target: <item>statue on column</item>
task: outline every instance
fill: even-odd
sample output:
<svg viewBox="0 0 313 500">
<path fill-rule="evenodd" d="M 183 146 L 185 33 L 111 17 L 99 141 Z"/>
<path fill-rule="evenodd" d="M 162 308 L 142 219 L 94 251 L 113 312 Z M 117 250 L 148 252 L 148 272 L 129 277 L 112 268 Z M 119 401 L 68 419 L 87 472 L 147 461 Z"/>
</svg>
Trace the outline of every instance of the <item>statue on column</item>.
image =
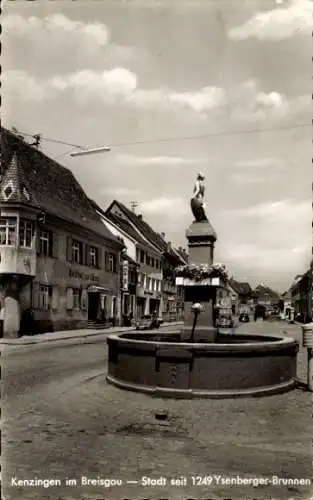
<svg viewBox="0 0 313 500">
<path fill-rule="evenodd" d="M 195 183 L 193 192 L 193 196 L 190 201 L 191 209 L 196 222 L 201 222 L 208 221 L 207 217 L 205 213 L 204 195 L 205 191 L 205 187 L 204 180 L 205 178 L 202 173 L 198 173 L 196 182 Z"/>
</svg>

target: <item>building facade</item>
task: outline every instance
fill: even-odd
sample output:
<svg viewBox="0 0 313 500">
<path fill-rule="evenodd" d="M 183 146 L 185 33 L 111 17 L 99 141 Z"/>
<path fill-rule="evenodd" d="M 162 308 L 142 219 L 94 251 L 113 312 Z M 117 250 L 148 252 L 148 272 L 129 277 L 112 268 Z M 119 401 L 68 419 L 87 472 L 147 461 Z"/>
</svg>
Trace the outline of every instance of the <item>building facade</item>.
<svg viewBox="0 0 313 500">
<path fill-rule="evenodd" d="M 1 138 L 0 227 L 0 301 L 3 336 L 15 337 L 20 334 L 80 328 L 89 325 L 107 325 L 120 320 L 120 272 L 119 263 L 123 245 L 101 222 L 83 190 L 69 170 L 63 167 L 7 130 L 2 128 Z"/>
<path fill-rule="evenodd" d="M 312 295 L 312 269 L 310 269 L 302 275 L 298 276 L 293 284 L 290 289 L 292 306 L 294 310 L 294 318 L 299 321 L 304 323 L 312 321 L 313 316 Z"/>
<path fill-rule="evenodd" d="M 151 314 L 155 313 L 166 321 L 182 319 L 183 315 L 183 292 L 181 288 L 176 286 L 174 269 L 179 265 L 186 263 L 182 255 L 173 248 L 170 243 L 165 241 L 164 237 L 153 230 L 143 219 L 141 215 L 137 215 L 115 199 L 106 211 L 106 216 L 112 220 L 126 231 L 137 239 L 136 256 L 136 261 L 140 266 L 138 271 L 137 304 L 137 317 L 147 314 Z"/>
</svg>

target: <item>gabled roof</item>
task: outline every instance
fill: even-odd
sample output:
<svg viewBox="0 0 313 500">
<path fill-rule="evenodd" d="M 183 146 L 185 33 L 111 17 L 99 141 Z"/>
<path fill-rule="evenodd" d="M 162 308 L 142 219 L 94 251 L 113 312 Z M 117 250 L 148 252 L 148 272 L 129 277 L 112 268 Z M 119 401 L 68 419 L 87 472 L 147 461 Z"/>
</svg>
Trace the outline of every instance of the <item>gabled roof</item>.
<svg viewBox="0 0 313 500">
<path fill-rule="evenodd" d="M 262 285 L 258 285 L 255 289 L 255 291 L 254 291 L 257 297 L 264 297 L 265 295 L 272 299 L 277 300 L 280 298 L 279 294 L 270 288 Z"/>
<path fill-rule="evenodd" d="M 142 234 L 144 237 L 163 252 L 167 250 L 167 244 L 163 238 L 151 228 L 148 224 L 129 209 L 123 204 L 117 200 L 113 200 L 113 201 L 110 205 L 106 211 L 106 214 L 112 213 L 115 205 L 130 221 Z"/>
<path fill-rule="evenodd" d="M 71 171 L 48 157 L 40 151 L 26 143 L 22 139 L 1 126 L 1 175 L 2 179 L 1 186 L 1 203 L 21 203 L 35 206 L 42 211 L 92 231 L 116 244 L 121 245 L 117 238 L 103 225 L 99 216 L 95 211 L 83 189 L 75 178 Z M 6 200 L 4 191 L 7 183 L 11 181 L 16 191 Z M 23 191 L 24 186 L 29 196 L 29 200 Z"/>
<path fill-rule="evenodd" d="M 110 221 L 123 230 L 123 231 L 134 239 L 135 239 L 138 244 L 145 249 L 155 253 L 158 252 L 158 249 L 149 244 L 146 240 L 143 239 L 140 235 L 128 222 L 128 221 L 114 214 L 106 214 L 106 216 Z"/>
<path fill-rule="evenodd" d="M 234 291 L 240 295 L 242 295 L 246 296 L 251 294 L 252 292 L 251 286 L 246 282 L 239 282 L 235 280 L 232 278 L 229 279 L 229 284 Z"/>
<path fill-rule="evenodd" d="M 152 245 L 157 247 L 162 254 L 166 254 L 172 258 L 181 262 L 181 255 L 176 251 L 163 239 L 161 235 L 153 230 L 149 224 L 142 219 L 142 217 L 137 215 L 120 202 L 114 199 L 113 201 L 105 212 L 107 216 L 110 215 L 116 216 L 117 214 L 115 209 L 123 214 L 144 238 L 149 241 Z M 119 219 L 123 219 L 120 216 Z"/>
</svg>

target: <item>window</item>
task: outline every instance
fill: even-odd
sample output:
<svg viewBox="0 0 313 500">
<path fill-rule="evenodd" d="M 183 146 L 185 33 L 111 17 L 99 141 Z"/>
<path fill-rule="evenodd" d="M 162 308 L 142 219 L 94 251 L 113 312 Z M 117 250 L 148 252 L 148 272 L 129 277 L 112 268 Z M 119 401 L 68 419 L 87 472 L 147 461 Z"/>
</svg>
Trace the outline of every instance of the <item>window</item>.
<svg viewBox="0 0 313 500">
<path fill-rule="evenodd" d="M 21 220 L 20 222 L 19 231 L 19 246 L 27 248 L 31 248 L 32 246 L 33 232 L 33 223 L 29 221 L 25 221 Z"/>
<path fill-rule="evenodd" d="M 98 266 L 98 248 L 90 246 L 88 252 L 88 264 L 92 267 L 97 268 Z"/>
<path fill-rule="evenodd" d="M 146 258 L 146 264 L 149 265 L 150 265 L 150 257 L 147 253 Z"/>
<path fill-rule="evenodd" d="M 143 263 L 144 263 L 145 257 L 145 252 L 142 250 L 140 250 L 140 262 Z"/>
<path fill-rule="evenodd" d="M 16 243 L 16 234 L 17 222 L 16 218 L 1 218 L 0 221 L 0 244 L 3 245 L 15 245 Z"/>
<path fill-rule="evenodd" d="M 76 288 L 74 288 L 73 291 L 73 309 L 76 310 L 80 310 L 80 302 L 81 296 L 80 289 Z"/>
<path fill-rule="evenodd" d="M 116 255 L 112 253 L 109 253 L 108 256 L 108 271 L 111 272 L 116 272 Z"/>
<path fill-rule="evenodd" d="M 39 288 L 38 304 L 38 308 L 42 310 L 49 310 L 50 306 L 50 301 L 52 294 L 52 287 L 47 285 L 40 285 Z"/>
<path fill-rule="evenodd" d="M 159 266 L 159 262 L 156 258 L 155 262 L 155 266 L 157 270 Z"/>
<path fill-rule="evenodd" d="M 140 252 L 138 248 L 136 250 L 136 262 L 139 262 L 140 256 Z"/>
<path fill-rule="evenodd" d="M 39 235 L 39 252 L 40 254 L 52 257 L 53 255 L 53 235 L 52 231 L 42 230 L 40 230 Z"/>
<path fill-rule="evenodd" d="M 82 243 L 78 241 L 74 240 L 72 242 L 72 262 L 74 262 L 80 264 L 82 263 Z"/>
<path fill-rule="evenodd" d="M 155 260 L 152 256 L 151 259 L 150 263 L 153 268 L 155 264 Z"/>
</svg>

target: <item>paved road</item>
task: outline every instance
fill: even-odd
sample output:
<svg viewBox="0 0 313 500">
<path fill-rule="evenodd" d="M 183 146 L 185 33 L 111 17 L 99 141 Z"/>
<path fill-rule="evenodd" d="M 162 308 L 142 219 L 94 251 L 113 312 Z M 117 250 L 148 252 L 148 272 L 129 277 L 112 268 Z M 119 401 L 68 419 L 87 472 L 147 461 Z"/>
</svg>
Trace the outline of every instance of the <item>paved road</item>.
<svg viewBox="0 0 313 500">
<path fill-rule="evenodd" d="M 250 479 L 263 478 L 263 482 L 274 475 L 286 479 L 311 477 L 312 427 L 310 395 L 302 390 L 296 390 L 284 395 L 257 399 L 180 401 L 154 399 L 142 394 L 123 392 L 105 383 L 106 347 L 102 337 L 90 343 L 64 346 L 58 342 L 5 350 L 2 356 L 3 401 L 2 452 L 3 500 L 69 500 L 174 499 L 220 499 L 309 498 L 311 489 L 299 486 L 262 484 L 229 486 L 218 483 L 218 476 Z M 140 480 L 143 476 L 167 479 L 167 484 L 151 486 L 125 483 L 131 480 Z M 84 484 L 83 476 L 96 481 L 98 477 L 123 481 L 122 485 L 109 488 L 100 484 Z M 239 327 L 243 330 L 279 332 L 278 324 L 253 324 Z M 61 480 L 61 486 L 42 488 L 35 486 L 35 478 Z M 166 423 L 158 422 L 153 414 L 160 409 L 168 410 L 169 418 Z M 17 485 L 20 479 L 34 480 L 34 484 L 23 488 Z M 289 326 L 288 333 L 296 337 L 300 331 L 299 327 Z M 182 477 L 181 485 L 169 485 L 170 479 Z M 77 485 L 65 485 L 67 478 L 77 480 Z M 209 477 L 206 482 L 195 479 L 192 485 L 195 476 Z"/>
</svg>

